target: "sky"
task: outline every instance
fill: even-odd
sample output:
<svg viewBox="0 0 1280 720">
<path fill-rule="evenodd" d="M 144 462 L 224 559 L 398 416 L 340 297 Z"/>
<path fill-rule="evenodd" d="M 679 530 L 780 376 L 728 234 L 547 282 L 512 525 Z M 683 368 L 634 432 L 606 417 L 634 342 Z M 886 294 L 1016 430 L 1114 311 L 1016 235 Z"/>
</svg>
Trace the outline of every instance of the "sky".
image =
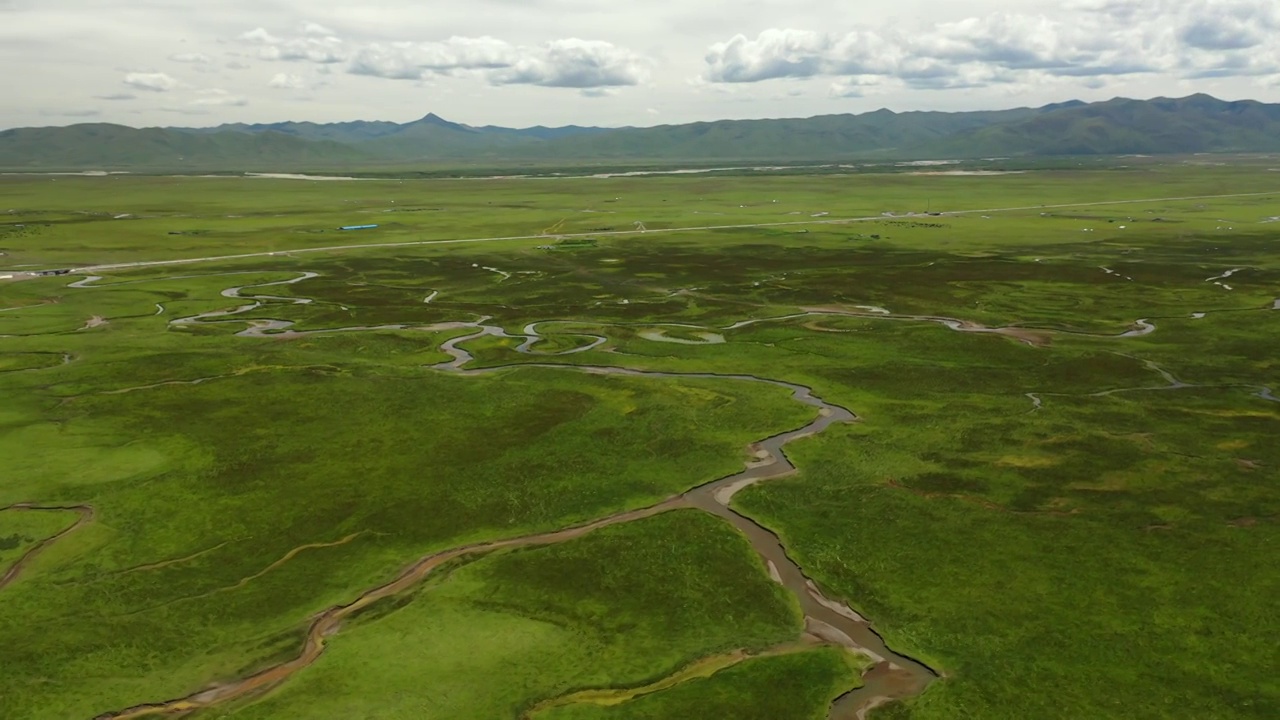
<svg viewBox="0 0 1280 720">
<path fill-rule="evenodd" d="M 879 110 L 976 110 L 1034 106 L 1074 99 L 1177 97 L 1202 92 L 1224 98 L 1280 102 L 1280 3 L 1275 0 L 894 0 L 736 0 L 652 0 L 619 4 L 577 0 L 477 0 L 455 1 L 225 0 L 198 3 L 169 0 L 0 0 L 0 128 L 110 122 L 134 126 L 211 126 L 226 122 L 388 120 L 405 123 L 431 112 L 470 125 L 652 125 L 735 118 L 794 117 Z"/>
</svg>

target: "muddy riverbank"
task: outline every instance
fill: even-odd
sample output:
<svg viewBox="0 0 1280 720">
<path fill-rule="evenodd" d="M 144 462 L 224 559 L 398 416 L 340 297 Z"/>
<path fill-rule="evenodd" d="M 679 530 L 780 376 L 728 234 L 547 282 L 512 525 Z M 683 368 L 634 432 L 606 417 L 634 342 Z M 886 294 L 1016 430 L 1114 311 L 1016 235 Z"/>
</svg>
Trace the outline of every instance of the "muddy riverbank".
<svg viewBox="0 0 1280 720">
<path fill-rule="evenodd" d="M 0 508 L 0 512 L 68 512 L 75 513 L 79 516 L 75 523 L 58 533 L 39 542 L 25 553 L 0 576 L 0 591 L 18 580 L 23 571 L 43 552 L 60 540 L 92 521 L 94 514 L 93 508 L 87 505 L 65 506 L 44 506 L 31 503 L 19 503 L 4 508 Z"/>
</svg>

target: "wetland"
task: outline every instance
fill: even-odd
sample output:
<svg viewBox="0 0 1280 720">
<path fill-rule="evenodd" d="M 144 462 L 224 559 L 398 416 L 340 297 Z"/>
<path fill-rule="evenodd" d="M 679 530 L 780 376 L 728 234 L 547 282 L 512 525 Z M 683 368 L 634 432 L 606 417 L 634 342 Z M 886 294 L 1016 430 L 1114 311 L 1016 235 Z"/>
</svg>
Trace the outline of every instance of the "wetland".
<svg viewBox="0 0 1280 720">
<path fill-rule="evenodd" d="M 8 479 L 0 488 L 1 695 L 12 718 L 333 718 L 648 718 L 688 716 L 766 718 L 1274 717 L 1280 692 L 1266 671 L 1280 636 L 1268 603 L 1280 578 L 1267 562 L 1280 514 L 1275 300 L 1280 280 L 1273 216 L 1280 201 L 1264 171 L 1151 164 L 1140 169 L 1027 172 L 1014 176 L 652 176 L 563 179 L 555 183 L 429 180 L 306 184 L 283 178 L 62 178 L 56 188 L 28 178 L 0 178 L 23 234 L 0 234 L 9 281 L 0 286 L 0 443 Z M 643 230 L 596 233 L 598 242 L 550 253 L 539 229 L 570 237 L 594 198 L 643 219 Z M 391 205 L 410 210 L 421 194 L 438 210 L 385 225 L 364 246 L 327 244 L 306 230 L 348 224 Z M 903 223 L 901 209 L 926 196 L 948 207 L 944 222 Z M 21 277 L 21 266 L 71 268 L 70 277 Z M 1088 217 L 1045 213 L 1051 206 L 1081 207 Z"/>
</svg>

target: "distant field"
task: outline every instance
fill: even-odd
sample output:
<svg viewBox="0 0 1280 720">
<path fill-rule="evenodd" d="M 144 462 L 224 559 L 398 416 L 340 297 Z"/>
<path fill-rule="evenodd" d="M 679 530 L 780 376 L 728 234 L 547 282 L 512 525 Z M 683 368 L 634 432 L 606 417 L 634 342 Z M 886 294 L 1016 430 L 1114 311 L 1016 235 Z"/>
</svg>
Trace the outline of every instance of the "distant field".
<svg viewBox="0 0 1280 720">
<path fill-rule="evenodd" d="M 1258 162 L 1116 160 L 1107 168 L 1035 170 L 1010 175 L 818 174 L 497 180 L 313 181 L 190 177 L 0 177 L 0 276 L 0 326 L 0 668 L 5 719 L 139 717 L 191 710 L 197 718 L 507 718 L 621 720 L 685 717 L 849 718 L 875 704 L 870 718 L 1276 718 L 1280 713 L 1275 667 L 1280 445 L 1280 327 L 1280 173 Z M 896 654 L 921 661 L 938 675 L 922 693 L 884 678 L 888 667 L 820 628 L 793 581 L 776 582 L 744 515 L 780 537 L 789 557 L 829 600 L 865 615 Z M 732 492 L 731 508 L 703 513 L 691 491 L 770 458 L 759 441 L 820 422 L 822 412 L 766 380 L 805 386 L 825 405 L 858 414 L 785 446 L 798 472 Z M 22 280 L 22 271 L 198 258 L 203 262 L 110 270 Z M 317 638 L 317 617 L 352 602 L 359 607 Z M 365 607 L 359 597 L 409 577 Z"/>
<path fill-rule="evenodd" d="M 875 217 L 887 213 L 967 211 L 1047 205 L 1280 191 L 1280 176 L 1263 161 L 1240 161 L 1239 166 L 1157 165 L 1137 159 L 1132 166 L 1100 169 L 1089 159 L 1090 170 L 1052 170 L 1000 175 L 954 176 L 916 173 L 948 172 L 946 167 L 921 167 L 909 173 L 830 175 L 663 176 L 618 178 L 303 181 L 259 178 L 0 176 L 0 268 L 56 267 L 295 250 L 331 246 L 514 237 L 512 249 L 529 248 L 529 236 L 781 223 Z M 1259 197 L 1252 200 L 1117 207 L 1058 214 L 1099 216 L 1094 225 L 1151 209 L 1158 216 L 1182 209 L 1184 221 L 1209 218 L 1220 208 L 1275 208 L 1274 199 Z M 836 238 L 882 235 L 900 246 L 933 247 L 941 233 L 888 221 L 810 228 Z M 1001 246 L 1009 241 L 979 215 L 948 219 L 947 248 Z M 1063 243 L 1089 225 L 1072 222 L 1038 222 L 1030 227 L 1017 226 L 1027 246 Z M 803 228 L 780 226 L 764 236 L 750 229 L 722 231 L 708 239 L 762 238 Z M 340 232 L 339 226 L 378 224 L 374 230 Z"/>
</svg>

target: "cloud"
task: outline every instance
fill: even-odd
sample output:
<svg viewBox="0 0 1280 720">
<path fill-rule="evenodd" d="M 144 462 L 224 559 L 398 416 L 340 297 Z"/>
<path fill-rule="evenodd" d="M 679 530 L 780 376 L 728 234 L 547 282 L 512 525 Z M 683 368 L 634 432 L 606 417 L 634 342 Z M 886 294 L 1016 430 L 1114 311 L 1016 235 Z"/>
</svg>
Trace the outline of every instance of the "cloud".
<svg viewBox="0 0 1280 720">
<path fill-rule="evenodd" d="M 296 36 L 279 36 L 261 27 L 238 35 L 237 42 L 256 47 L 259 59 L 274 61 L 306 61 L 326 66 L 344 62 L 349 74 L 396 80 L 424 81 L 434 76 L 454 76 L 468 73 L 477 74 L 493 85 L 531 85 L 589 90 L 636 85 L 647 81 L 652 61 L 634 52 L 608 42 L 573 38 L 554 40 L 538 46 L 517 46 L 493 36 L 453 36 L 443 40 L 354 43 L 346 43 L 327 28 L 313 23 L 304 23 Z"/>
<path fill-rule="evenodd" d="M 313 36 L 329 37 L 336 36 L 337 33 L 320 24 L 308 21 L 301 24 L 301 31 L 304 35 Z"/>
<path fill-rule="evenodd" d="M 829 89 L 829 96 L 833 98 L 860 98 L 865 96 L 869 90 L 877 87 L 881 82 L 874 76 L 852 76 L 832 83 Z"/>
<path fill-rule="evenodd" d="M 486 36 L 475 38 L 453 37 L 441 42 L 421 42 L 373 43 L 356 52 L 348 68 L 349 73 L 392 79 L 420 79 L 429 74 L 447 74 L 461 70 L 485 70 L 509 67 L 520 59 L 515 48 L 503 41 Z"/>
<path fill-rule="evenodd" d="M 268 82 L 268 87 L 276 89 L 301 89 L 307 86 L 304 79 L 298 75 L 285 73 L 276 73 Z"/>
<path fill-rule="evenodd" d="M 264 28 L 260 27 L 241 34 L 236 38 L 240 43 L 258 47 L 257 55 L 261 59 L 271 61 L 305 61 L 317 63 L 336 63 L 346 61 L 351 54 L 342 40 L 325 27 L 314 23 L 304 23 L 301 36 L 286 38 L 275 36 Z"/>
<path fill-rule="evenodd" d="M 864 88 L 880 84 L 921 89 L 950 89 L 1033 82 L 1054 78 L 1088 79 L 1160 73 L 1186 78 L 1268 75 L 1280 72 L 1280 6 L 1270 0 L 1114 0 L 1071 7 L 1072 12 L 1055 16 L 1004 12 L 910 29 L 893 26 L 861 28 L 841 35 L 797 29 L 768 29 L 754 38 L 738 35 L 709 47 L 705 57 L 704 80 L 724 84 L 751 83 L 783 78 L 860 77 L 857 83 L 842 81 L 833 86 L 833 96 L 859 96 Z"/>
<path fill-rule="evenodd" d="M 740 83 L 787 77 L 811 77 L 826 73 L 825 66 L 833 49 L 833 38 L 816 32 L 791 29 L 770 29 L 762 32 L 755 41 L 738 34 L 725 43 L 717 43 L 710 48 L 705 59 L 708 66 L 706 77 L 713 82 Z"/>
<path fill-rule="evenodd" d="M 169 56 L 169 60 L 174 62 L 203 65 L 207 65 L 213 62 L 209 56 L 199 53 L 182 53 Z"/>
<path fill-rule="evenodd" d="M 137 99 L 137 96 L 131 93 L 116 93 L 114 94 L 102 95 L 94 96 L 94 99 L 110 101 L 127 101 Z"/>
<path fill-rule="evenodd" d="M 148 73 L 130 72 L 125 76 L 123 83 L 136 89 L 153 92 L 167 92 L 179 87 L 181 83 L 174 78 L 165 73 L 160 72 Z"/>
<path fill-rule="evenodd" d="M 1193 3 L 1189 15 L 1178 31 L 1178 38 L 1186 46 L 1200 50 L 1215 51 L 1235 51 L 1253 48 L 1266 42 L 1269 31 L 1280 29 L 1280 12 L 1273 4 L 1261 5 L 1251 2 L 1201 2 Z"/>
<path fill-rule="evenodd" d="M 190 105 L 209 107 L 242 107 L 249 104 L 246 98 L 234 95 L 225 90 L 219 89 L 200 90 L 197 98 L 191 101 Z"/>
<path fill-rule="evenodd" d="M 576 39 L 565 39 L 548 43 L 534 52 L 528 54 L 509 67 L 490 74 L 490 81 L 497 85 L 521 84 L 582 89 L 630 86 L 641 84 L 648 79 L 649 61 L 636 53 L 603 41 L 588 41 Z"/>
<path fill-rule="evenodd" d="M 259 27 L 243 33 L 236 39 L 246 43 L 264 45 L 273 45 L 282 42 L 282 39 L 272 36 L 265 28 Z"/>
</svg>

